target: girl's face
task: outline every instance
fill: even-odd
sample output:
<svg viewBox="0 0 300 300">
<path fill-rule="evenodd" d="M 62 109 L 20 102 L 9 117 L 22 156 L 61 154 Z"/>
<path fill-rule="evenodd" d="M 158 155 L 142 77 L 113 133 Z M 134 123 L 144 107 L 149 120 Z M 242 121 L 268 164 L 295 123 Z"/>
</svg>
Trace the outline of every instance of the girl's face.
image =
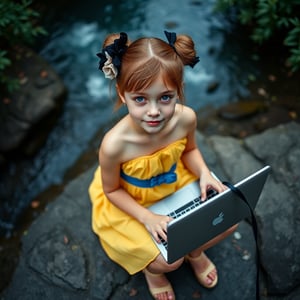
<svg viewBox="0 0 300 300">
<path fill-rule="evenodd" d="M 129 114 L 137 128 L 149 134 L 154 134 L 160 132 L 167 124 L 174 114 L 176 104 L 178 97 L 177 88 L 166 85 L 161 75 L 150 86 L 143 90 L 130 92 L 125 92 L 124 96 L 120 95 L 122 102 L 126 104 L 128 109 Z"/>
</svg>

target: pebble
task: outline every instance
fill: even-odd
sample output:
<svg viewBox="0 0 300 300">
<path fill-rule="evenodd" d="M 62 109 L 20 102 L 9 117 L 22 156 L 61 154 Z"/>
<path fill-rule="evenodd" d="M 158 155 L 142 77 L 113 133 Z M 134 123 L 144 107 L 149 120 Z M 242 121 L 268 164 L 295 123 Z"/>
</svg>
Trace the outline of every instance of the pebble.
<svg viewBox="0 0 300 300">
<path fill-rule="evenodd" d="M 242 256 L 242 259 L 245 260 L 249 260 L 251 258 L 251 254 L 246 250 L 245 250 Z"/>
<path fill-rule="evenodd" d="M 242 236 L 239 232 L 235 231 L 237 232 L 234 232 L 234 237 L 236 240 L 240 240 L 242 237 Z"/>
</svg>

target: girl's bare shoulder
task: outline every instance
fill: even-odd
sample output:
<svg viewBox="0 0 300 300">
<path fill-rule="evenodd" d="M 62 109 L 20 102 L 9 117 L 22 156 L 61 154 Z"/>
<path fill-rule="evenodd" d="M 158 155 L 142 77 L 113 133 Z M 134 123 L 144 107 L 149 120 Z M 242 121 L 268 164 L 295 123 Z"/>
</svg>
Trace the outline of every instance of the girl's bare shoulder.
<svg viewBox="0 0 300 300">
<path fill-rule="evenodd" d="M 105 134 L 102 140 L 100 148 L 100 152 L 107 157 L 109 157 L 112 159 L 117 158 L 117 156 L 119 159 L 124 150 L 124 147 L 126 143 L 126 123 L 123 118 L 121 121 L 120 121 Z"/>
<path fill-rule="evenodd" d="M 195 111 L 191 108 L 187 106 L 180 104 L 178 104 L 176 110 L 178 117 L 179 122 L 184 125 L 187 126 L 195 126 L 197 121 L 197 119 Z"/>
</svg>

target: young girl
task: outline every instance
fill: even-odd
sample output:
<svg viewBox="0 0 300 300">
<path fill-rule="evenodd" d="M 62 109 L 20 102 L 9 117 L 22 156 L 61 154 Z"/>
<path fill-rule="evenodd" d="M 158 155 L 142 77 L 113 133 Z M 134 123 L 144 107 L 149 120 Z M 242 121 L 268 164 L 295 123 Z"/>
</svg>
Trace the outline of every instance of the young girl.
<svg viewBox="0 0 300 300">
<path fill-rule="evenodd" d="M 195 112 L 183 104 L 183 69 L 185 65 L 193 66 L 200 60 L 196 56 L 193 40 L 188 36 L 165 32 L 169 43 L 157 38 L 141 38 L 131 43 L 127 39 L 126 33 L 108 35 L 104 43 L 102 52 L 97 55 L 101 58 L 99 67 L 108 79 L 116 79 L 116 89 L 118 97 L 117 106 L 126 105 L 129 112 L 104 136 L 99 152 L 99 161 L 100 165 L 90 186 L 89 191 L 93 207 L 92 212 L 92 228 L 99 237 L 102 247 L 110 258 L 132 274 L 143 271 L 151 294 L 156 299 L 175 299 L 174 291 L 164 274 L 176 269 L 183 263 L 184 257 L 169 265 L 163 258 L 153 241 L 151 235 L 158 241 L 160 237 L 167 240 L 166 226 L 172 219 L 168 216 L 153 214 L 147 207 L 195 180 L 199 180 L 202 199 L 206 199 L 206 192 L 210 187 L 221 193 L 226 187 L 213 178 L 195 142 L 196 120 Z M 190 263 L 200 284 L 208 288 L 214 287 L 218 279 L 215 266 L 207 257 L 203 251 L 233 232 L 234 227 L 185 256 Z"/>
</svg>

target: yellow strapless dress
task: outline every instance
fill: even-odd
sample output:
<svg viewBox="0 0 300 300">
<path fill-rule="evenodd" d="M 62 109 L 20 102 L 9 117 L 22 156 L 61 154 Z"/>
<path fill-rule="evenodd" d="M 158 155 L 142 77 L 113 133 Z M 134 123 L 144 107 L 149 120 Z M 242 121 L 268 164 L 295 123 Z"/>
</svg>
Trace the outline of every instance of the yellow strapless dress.
<svg viewBox="0 0 300 300">
<path fill-rule="evenodd" d="M 116 207 L 108 200 L 103 191 L 101 180 L 101 169 L 99 166 L 95 172 L 94 178 L 89 188 L 89 192 L 92 204 L 92 226 L 93 230 L 99 237 L 102 247 L 110 258 L 132 274 L 139 272 L 157 257 L 159 251 L 153 242 L 149 233 L 142 224 Z M 184 165 L 181 160 L 181 157 L 186 145 L 187 139 L 183 138 L 150 155 L 139 157 L 123 163 L 121 167 L 121 185 L 139 204 L 146 207 L 173 193 L 187 184 L 197 179 Z M 163 175 L 168 173 L 168 177 Z"/>
</svg>

